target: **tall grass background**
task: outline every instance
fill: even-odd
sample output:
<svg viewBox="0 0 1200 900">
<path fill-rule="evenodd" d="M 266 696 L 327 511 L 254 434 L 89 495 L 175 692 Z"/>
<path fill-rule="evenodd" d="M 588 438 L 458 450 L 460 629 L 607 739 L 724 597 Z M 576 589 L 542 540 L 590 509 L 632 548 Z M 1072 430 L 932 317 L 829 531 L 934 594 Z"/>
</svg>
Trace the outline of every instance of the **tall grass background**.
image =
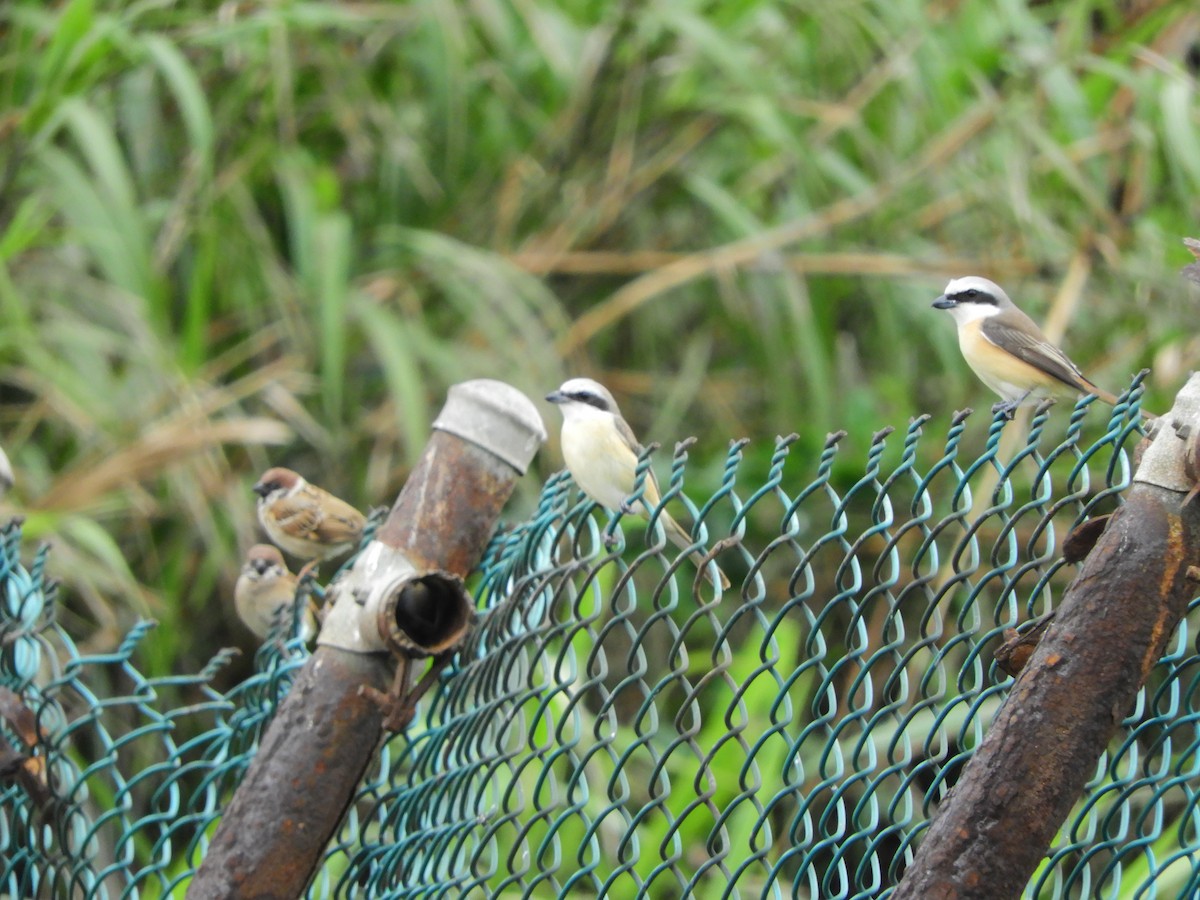
<svg viewBox="0 0 1200 900">
<path fill-rule="evenodd" d="M 64 613 L 93 647 L 111 646 L 136 615 L 158 618 L 162 665 L 197 669 L 219 644 L 247 639 L 229 614 L 232 579 L 255 530 L 249 485 L 268 463 L 286 463 L 362 506 L 389 503 L 422 448 L 448 385 L 471 377 L 503 377 L 538 399 L 570 373 L 595 376 L 613 389 L 640 435 L 665 442 L 697 434 L 690 473 L 694 493 L 715 482 L 729 438 L 749 437 L 764 466 L 773 435 L 795 431 L 812 450 L 835 428 L 860 440 L 882 426 L 992 400 L 961 363 L 951 322 L 928 307 L 948 277 L 975 272 L 1001 280 L 1099 383 L 1118 388 L 1141 366 L 1152 367 L 1150 406 L 1166 404 L 1200 354 L 1193 296 L 1176 276 L 1200 198 L 1200 117 L 1196 104 L 1200 16 L 1189 2 L 742 3 L 721 5 L 604 3 L 109 3 L 79 1 L 6 7 L 0 80 L 0 269 L 3 440 L 20 476 L 9 506 L 28 517 L 27 534 L 54 541 L 54 569 L 67 584 Z M 559 459 L 552 440 L 513 505 L 517 516 Z"/>
<path fill-rule="evenodd" d="M 53 542 L 52 569 L 64 583 L 60 617 L 89 650 L 110 648 L 138 616 L 161 622 L 144 651 L 150 672 L 197 672 L 221 645 L 252 646 L 232 612 L 232 586 L 245 548 L 257 539 L 250 485 L 268 464 L 287 464 L 364 508 L 389 503 L 422 450 L 448 385 L 474 377 L 501 377 L 538 399 L 568 375 L 587 374 L 609 385 L 642 439 L 670 442 L 694 434 L 687 490 L 698 501 L 716 486 L 730 438 L 749 437 L 747 470 L 765 476 L 775 434 L 799 433 L 798 455 L 838 428 L 865 454 L 871 433 L 927 411 L 944 424 L 954 410 L 994 401 L 961 362 L 951 321 L 928 306 L 950 277 L 974 272 L 998 279 L 1097 382 L 1118 391 L 1140 367 L 1151 367 L 1147 408 L 1165 408 L 1200 356 L 1195 294 L 1176 275 L 1188 258 L 1179 238 L 1200 231 L 1200 14 L 1191 0 L 745 1 L 720 4 L 513 0 L 324 3 L 72 0 L 7 4 L 0 13 L 0 436 L 20 479 L 4 505 L 27 518 L 26 535 Z M 561 460 L 553 438 L 519 488 L 510 515 L 519 519 Z M 558 414 L 541 405 L 553 435 Z"/>
</svg>

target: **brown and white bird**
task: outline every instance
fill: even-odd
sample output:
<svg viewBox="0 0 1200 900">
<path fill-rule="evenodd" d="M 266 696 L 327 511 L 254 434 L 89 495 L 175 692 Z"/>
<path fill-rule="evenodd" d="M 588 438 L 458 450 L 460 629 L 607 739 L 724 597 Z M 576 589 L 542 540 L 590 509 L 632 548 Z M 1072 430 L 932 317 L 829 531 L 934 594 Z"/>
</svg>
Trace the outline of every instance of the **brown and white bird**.
<svg viewBox="0 0 1200 900">
<path fill-rule="evenodd" d="M 657 507 L 661 501 L 659 486 L 652 470 L 648 469 L 643 488 L 643 498 L 632 508 L 626 505 L 626 499 L 634 490 L 638 459 L 644 450 L 623 418 L 612 395 L 599 383 L 587 378 L 572 378 L 545 398 L 559 406 L 563 415 L 561 438 L 562 450 L 566 466 L 579 488 L 592 500 L 611 511 L 634 512 L 648 518 L 650 509 Z M 687 550 L 694 542 L 690 535 L 664 510 L 658 514 L 666 535 L 676 546 Z M 704 562 L 703 555 L 698 548 L 690 556 L 712 582 L 711 569 Z M 714 565 L 717 579 L 723 589 L 729 587 L 729 581 L 723 572 Z"/>
<path fill-rule="evenodd" d="M 291 607 L 294 602 L 300 579 L 288 570 L 279 549 L 269 544 L 258 544 L 251 547 L 235 585 L 235 607 L 244 624 L 262 641 L 268 637 L 271 627 L 281 614 L 280 610 Z M 317 633 L 317 625 L 313 605 L 311 599 L 304 609 L 300 635 L 307 640 Z"/>
<path fill-rule="evenodd" d="M 252 489 L 258 496 L 257 507 L 258 519 L 270 540 L 289 555 L 308 561 L 321 561 L 344 553 L 357 547 L 362 537 L 366 522 L 364 515 L 344 501 L 325 490 L 309 483 L 297 473 L 287 468 L 276 467 L 266 471 Z"/>
<path fill-rule="evenodd" d="M 1045 398 L 1073 399 L 1082 394 L 1093 394 L 1110 405 L 1117 403 L 1117 397 L 1093 384 L 1065 354 L 1048 340 L 1032 319 L 1019 309 L 1002 289 L 992 281 L 978 276 L 967 276 L 949 281 L 943 294 L 932 303 L 933 307 L 948 311 L 956 322 L 960 348 L 968 365 L 985 384 L 1004 399 L 993 406 L 993 413 L 1002 412 L 1010 419 L 1019 405 Z"/>
</svg>

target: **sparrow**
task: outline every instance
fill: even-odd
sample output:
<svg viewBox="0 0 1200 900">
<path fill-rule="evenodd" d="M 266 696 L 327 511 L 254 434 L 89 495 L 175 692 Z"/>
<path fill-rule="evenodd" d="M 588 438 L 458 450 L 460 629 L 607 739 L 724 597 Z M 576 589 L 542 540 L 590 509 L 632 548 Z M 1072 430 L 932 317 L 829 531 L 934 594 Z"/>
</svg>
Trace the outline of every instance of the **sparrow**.
<svg viewBox="0 0 1200 900">
<path fill-rule="evenodd" d="M 933 301 L 932 306 L 949 312 L 956 322 L 960 349 L 969 366 L 984 383 L 1003 398 L 991 408 L 994 413 L 1004 413 L 1010 420 L 1020 404 L 1046 398 L 1073 399 L 1083 394 L 1092 394 L 1113 406 L 1118 398 L 1094 385 L 1065 354 L 1048 340 L 1033 320 L 1020 310 L 1000 287 L 989 280 L 976 275 L 950 280 L 943 294 Z"/>
<path fill-rule="evenodd" d="M 634 489 L 638 459 L 644 451 L 607 389 L 591 379 L 573 377 L 545 398 L 559 406 L 563 415 L 561 438 L 563 456 L 568 470 L 579 488 L 592 500 L 609 510 L 636 513 L 646 518 L 662 502 L 659 486 L 652 470 L 648 470 L 643 487 L 643 497 L 632 506 L 625 502 Z M 667 536 L 680 549 L 689 549 L 694 543 L 690 535 L 664 510 L 658 514 Z M 715 579 L 700 550 L 691 551 L 691 558 L 710 580 L 727 590 L 730 581 L 714 563 Z"/>
<path fill-rule="evenodd" d="M 266 471 L 252 489 L 258 495 L 257 512 L 259 521 L 270 540 L 281 549 L 298 559 L 321 561 L 344 553 L 357 547 L 363 535 L 366 519 L 358 510 L 321 488 L 308 483 L 301 475 L 289 469 L 277 467 Z"/>
<path fill-rule="evenodd" d="M 300 581 L 298 576 L 290 572 L 279 549 L 269 544 L 256 544 L 247 552 L 246 559 L 235 585 L 235 607 L 244 624 L 261 640 L 265 640 L 282 609 L 290 609 L 295 600 Z M 310 598 L 304 609 L 300 634 L 306 641 L 317 633 L 317 624 L 314 606 Z"/>
</svg>

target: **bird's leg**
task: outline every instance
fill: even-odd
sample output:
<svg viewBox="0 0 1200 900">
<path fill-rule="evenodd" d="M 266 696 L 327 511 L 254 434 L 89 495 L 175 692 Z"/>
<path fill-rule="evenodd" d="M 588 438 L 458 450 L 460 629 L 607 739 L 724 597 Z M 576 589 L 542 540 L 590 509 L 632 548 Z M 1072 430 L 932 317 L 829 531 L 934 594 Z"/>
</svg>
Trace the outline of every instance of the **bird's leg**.
<svg viewBox="0 0 1200 900">
<path fill-rule="evenodd" d="M 610 519 L 604 533 L 604 542 L 606 549 L 612 550 L 618 541 L 615 532 L 616 525 L 618 520 L 616 516 Z M 618 507 L 618 514 L 624 516 L 630 516 L 637 515 L 637 511 L 633 505 L 626 500 L 622 500 Z"/>
<path fill-rule="evenodd" d="M 999 401 L 992 406 L 992 410 L 993 415 L 1002 413 L 1006 419 L 1011 421 L 1014 417 L 1016 411 L 1032 394 L 1032 389 L 1015 398 Z"/>
<path fill-rule="evenodd" d="M 618 541 L 615 532 L 615 527 L 616 519 L 612 519 L 605 528 L 603 534 L 603 542 L 606 550 L 611 551 L 617 545 Z"/>
<path fill-rule="evenodd" d="M 312 560 L 305 564 L 297 574 L 297 592 L 306 591 L 308 595 L 307 606 L 313 613 L 318 624 L 322 624 L 329 608 L 324 604 L 325 598 L 325 589 L 316 580 L 319 560 Z"/>
</svg>

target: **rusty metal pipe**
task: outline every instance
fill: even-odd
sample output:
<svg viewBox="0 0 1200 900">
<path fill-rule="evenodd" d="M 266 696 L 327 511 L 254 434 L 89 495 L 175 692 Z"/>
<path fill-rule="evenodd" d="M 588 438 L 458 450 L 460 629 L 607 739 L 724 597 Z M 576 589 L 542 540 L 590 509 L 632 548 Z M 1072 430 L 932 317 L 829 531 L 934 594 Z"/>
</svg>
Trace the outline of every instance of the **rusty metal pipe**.
<svg viewBox="0 0 1200 900">
<path fill-rule="evenodd" d="M 1200 501 L 1192 502 L 1197 441 L 1200 431 L 1200 376 L 1194 376 L 1178 397 L 1170 415 L 1159 418 L 1157 435 L 1142 460 L 1125 503 L 1112 518 L 1063 597 L 1056 614 L 969 764 L 933 819 L 913 861 L 892 896 L 894 900 L 996 900 L 1020 895 L 1082 790 L 1197 591 L 1196 564 L 1200 559 Z"/>
<path fill-rule="evenodd" d="M 454 386 L 434 426 L 434 433 L 376 537 L 327 593 L 332 606 L 314 651 L 273 720 L 256 755 L 222 819 L 186 896 L 200 900 L 235 897 L 292 898 L 300 895 L 311 880 L 380 742 L 384 712 L 373 697 L 408 678 L 408 658 L 443 653 L 453 648 L 468 628 L 473 610 L 461 582 L 480 559 L 511 490 L 546 436 L 533 402 L 515 389 L 499 381 L 479 380 Z"/>
</svg>

